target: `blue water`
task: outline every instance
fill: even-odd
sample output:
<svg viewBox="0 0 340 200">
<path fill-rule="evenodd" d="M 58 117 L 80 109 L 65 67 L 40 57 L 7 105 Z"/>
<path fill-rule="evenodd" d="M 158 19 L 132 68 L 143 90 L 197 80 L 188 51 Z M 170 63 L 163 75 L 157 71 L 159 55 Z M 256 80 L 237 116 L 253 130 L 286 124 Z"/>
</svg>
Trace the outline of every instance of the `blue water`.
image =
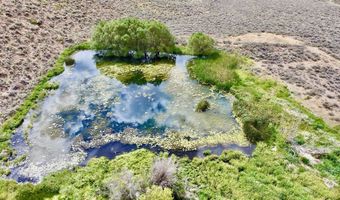
<svg viewBox="0 0 340 200">
<path fill-rule="evenodd" d="M 81 51 L 74 55 L 76 63 L 74 67 L 66 67 L 63 73 L 52 80 L 59 83 L 60 87 L 54 91 L 29 114 L 22 125 L 12 139 L 12 145 L 19 155 L 27 155 L 26 161 L 17 166 L 13 167 L 10 177 L 18 181 L 38 181 L 47 174 L 54 171 L 85 163 L 92 157 L 104 156 L 112 158 L 121 153 L 144 147 L 156 152 L 162 151 L 163 147 L 147 143 L 141 146 L 134 144 L 125 144 L 119 141 L 106 141 L 104 137 L 118 134 L 125 135 L 134 130 L 135 136 L 142 139 L 147 137 L 163 139 L 173 132 L 188 133 L 189 142 L 200 138 L 222 133 L 226 134 L 233 129 L 238 128 L 236 121 L 232 116 L 230 98 L 223 94 L 217 93 L 191 79 L 188 74 L 186 64 L 194 57 L 186 56 L 176 56 L 175 66 L 172 70 L 168 80 L 156 85 L 149 83 L 142 85 L 131 84 L 126 85 L 113 78 L 102 75 L 96 67 L 95 51 Z M 190 157 L 201 156 L 203 151 L 208 148 L 218 155 L 224 149 L 237 149 L 249 154 L 253 151 L 253 146 L 243 147 L 236 144 L 222 144 L 210 147 L 199 147 L 193 151 L 184 151 L 167 147 L 169 152 L 181 156 L 186 155 Z M 206 99 L 211 103 L 211 108 L 208 112 L 202 113 L 195 112 L 195 106 L 201 99 Z M 28 141 L 23 139 L 24 132 L 28 133 Z"/>
</svg>

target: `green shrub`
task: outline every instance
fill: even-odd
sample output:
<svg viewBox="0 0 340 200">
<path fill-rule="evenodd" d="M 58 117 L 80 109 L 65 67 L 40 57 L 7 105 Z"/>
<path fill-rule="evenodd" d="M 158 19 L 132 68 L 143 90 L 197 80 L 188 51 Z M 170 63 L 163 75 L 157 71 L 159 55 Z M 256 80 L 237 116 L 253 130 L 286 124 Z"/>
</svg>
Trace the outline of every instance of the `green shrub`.
<svg viewBox="0 0 340 200">
<path fill-rule="evenodd" d="M 305 144 L 306 140 L 305 142 L 305 139 L 303 135 L 299 135 L 294 138 L 294 139 L 297 144 L 301 145 Z"/>
<path fill-rule="evenodd" d="M 325 155 L 321 156 L 321 159 L 320 159 L 322 162 L 316 166 L 323 174 L 330 174 L 330 175 L 335 177 L 339 184 L 340 182 L 340 148 L 337 149 Z"/>
<path fill-rule="evenodd" d="M 215 51 L 214 45 L 215 43 L 213 39 L 209 36 L 202 33 L 195 33 L 193 34 L 192 34 L 189 40 L 188 47 L 189 51 L 194 55 L 201 56 L 208 56 L 214 53 Z"/>
<path fill-rule="evenodd" d="M 195 111 L 198 112 L 203 112 L 207 111 L 210 107 L 210 103 L 206 100 L 201 100 L 196 106 L 196 107 Z"/>
<path fill-rule="evenodd" d="M 224 162 L 228 163 L 233 159 L 237 160 L 242 159 L 246 158 L 245 157 L 245 156 L 242 152 L 238 151 L 230 150 L 226 150 L 225 152 L 224 150 L 220 156 L 220 159 Z"/>
<path fill-rule="evenodd" d="M 212 153 L 210 149 L 206 150 L 203 152 L 204 157 L 205 156 L 208 156 L 212 154 L 210 153 Z"/>
<path fill-rule="evenodd" d="M 269 119 L 265 118 L 256 118 L 252 119 L 249 119 L 243 122 L 243 130 L 247 138 L 250 142 L 255 144 L 260 141 L 269 141 L 275 133 L 275 129 L 270 123 Z"/>
<path fill-rule="evenodd" d="M 171 189 L 167 188 L 163 188 L 159 186 L 152 186 L 152 187 L 147 189 L 146 193 L 140 196 L 139 200 L 173 200 L 172 193 Z"/>
<path fill-rule="evenodd" d="M 65 58 L 65 65 L 70 66 L 75 64 L 75 60 L 73 58 L 69 57 Z"/>
<path fill-rule="evenodd" d="M 146 58 L 148 52 L 152 53 L 157 57 L 161 52 L 170 53 L 173 51 L 175 42 L 174 38 L 167 27 L 162 23 L 154 20 L 150 21 L 142 20 L 134 18 L 125 18 L 123 19 L 108 21 L 101 21 L 95 28 L 94 32 L 92 36 L 93 47 L 98 50 L 108 50 L 115 56 L 124 57 L 129 56 L 131 52 L 135 52 L 133 54 L 134 57 L 141 57 L 144 55 Z"/>
</svg>

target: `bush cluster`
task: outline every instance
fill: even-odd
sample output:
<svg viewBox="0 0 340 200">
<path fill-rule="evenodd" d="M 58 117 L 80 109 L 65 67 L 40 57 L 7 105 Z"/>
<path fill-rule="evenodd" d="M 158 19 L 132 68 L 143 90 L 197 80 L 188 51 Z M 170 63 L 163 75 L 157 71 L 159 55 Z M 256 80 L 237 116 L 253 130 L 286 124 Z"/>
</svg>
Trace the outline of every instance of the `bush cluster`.
<svg viewBox="0 0 340 200">
<path fill-rule="evenodd" d="M 190 40 L 189 38 L 188 48 L 191 54 L 198 56 L 207 56 L 211 55 L 216 51 L 214 47 L 215 43 L 215 41 L 209 36 L 200 32 L 199 32 L 191 35 Z"/>
<path fill-rule="evenodd" d="M 138 58 L 143 57 L 147 57 L 149 52 L 154 56 L 158 56 L 161 52 L 169 53 L 173 51 L 175 45 L 175 41 L 174 37 L 170 32 L 166 25 L 158 21 L 153 20 L 149 21 L 132 18 L 125 18 L 119 20 L 103 21 L 99 23 L 96 27 L 92 36 L 93 47 L 98 50 L 107 50 L 115 56 L 121 57 L 125 57 L 132 55 Z"/>
</svg>

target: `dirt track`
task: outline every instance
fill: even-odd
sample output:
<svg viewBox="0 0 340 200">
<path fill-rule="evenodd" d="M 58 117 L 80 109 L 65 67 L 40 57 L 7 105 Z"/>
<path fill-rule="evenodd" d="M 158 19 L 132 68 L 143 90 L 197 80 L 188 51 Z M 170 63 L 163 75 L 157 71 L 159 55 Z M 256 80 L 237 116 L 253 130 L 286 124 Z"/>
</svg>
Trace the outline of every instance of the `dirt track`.
<svg viewBox="0 0 340 200">
<path fill-rule="evenodd" d="M 43 74 L 51 67 L 57 56 L 65 46 L 85 39 L 90 36 L 92 26 L 101 19 L 109 19 L 130 16 L 145 18 L 154 18 L 165 22 L 177 36 L 187 35 L 197 31 L 202 31 L 213 35 L 217 38 L 248 33 L 257 33 L 266 32 L 292 36 L 304 42 L 304 45 L 317 47 L 333 59 L 340 59 L 340 6 L 329 1 L 315 0 L 259 0 L 255 1 L 245 0 L 189 0 L 184 2 L 180 0 L 167 1 L 163 0 L 89 0 L 85 1 L 71 0 L 56 1 L 40 0 L 1 0 L 0 8 L 0 124 L 20 104 L 39 78 Z M 329 67 L 323 65 L 318 71 L 306 70 L 307 75 L 313 73 L 319 76 L 312 83 L 318 85 L 326 93 L 320 93 L 322 97 L 321 107 L 313 108 L 315 103 L 309 99 L 305 104 L 333 124 L 339 123 L 340 113 L 339 115 L 340 99 L 339 95 L 340 81 L 339 66 L 335 66 L 337 61 L 328 62 Z M 260 49 L 260 55 L 250 51 L 247 53 L 260 61 L 265 59 L 266 52 L 275 52 L 281 47 L 263 46 L 254 46 L 250 45 L 250 49 Z M 297 83 L 286 81 L 277 73 L 264 65 L 262 69 L 270 75 L 277 77 L 293 86 Z M 282 53 L 290 58 L 291 53 L 300 55 L 301 49 L 289 48 Z M 289 68 L 289 63 L 281 62 L 283 66 L 293 72 L 298 69 Z M 319 58 L 314 54 L 307 54 L 312 60 Z M 330 88 L 334 90 L 331 96 L 327 97 Z M 226 42 L 224 48 L 229 48 L 230 43 Z M 308 78 L 301 84 L 310 83 Z M 331 83 L 327 84 L 323 81 L 330 79 Z M 328 72 L 327 69 L 335 69 Z M 323 75 L 320 80 L 319 74 Z"/>
</svg>

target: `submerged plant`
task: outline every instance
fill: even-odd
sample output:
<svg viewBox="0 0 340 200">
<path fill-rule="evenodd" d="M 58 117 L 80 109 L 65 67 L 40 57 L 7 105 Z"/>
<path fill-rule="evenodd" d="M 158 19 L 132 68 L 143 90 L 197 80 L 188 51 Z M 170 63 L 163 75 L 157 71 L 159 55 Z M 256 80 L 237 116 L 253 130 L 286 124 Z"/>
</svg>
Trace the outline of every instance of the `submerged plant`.
<svg viewBox="0 0 340 200">
<path fill-rule="evenodd" d="M 206 100 L 202 100 L 197 104 L 196 108 L 196 112 L 203 112 L 207 111 L 210 107 L 210 103 Z"/>
<path fill-rule="evenodd" d="M 64 62 L 65 60 L 65 65 L 70 66 L 75 64 L 75 60 L 73 58 L 69 57 L 65 58 Z"/>
<path fill-rule="evenodd" d="M 123 83 L 126 84 L 132 84 L 143 85 L 147 83 L 147 81 L 142 70 L 136 69 L 138 70 L 133 70 L 129 71 L 124 74 L 121 74 L 117 76 L 117 79 Z"/>
</svg>

